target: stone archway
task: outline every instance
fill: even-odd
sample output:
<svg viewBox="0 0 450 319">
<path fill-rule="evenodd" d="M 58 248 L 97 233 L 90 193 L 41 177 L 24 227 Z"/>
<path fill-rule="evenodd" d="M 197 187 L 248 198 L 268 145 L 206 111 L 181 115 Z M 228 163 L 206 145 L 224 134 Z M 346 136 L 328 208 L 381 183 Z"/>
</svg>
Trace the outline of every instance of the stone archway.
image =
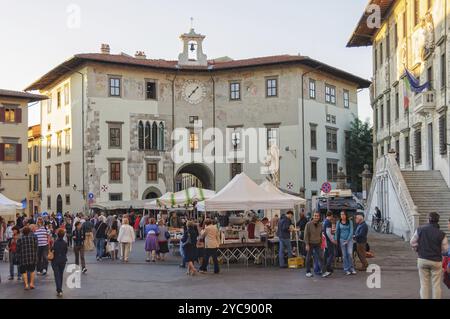
<svg viewBox="0 0 450 319">
<path fill-rule="evenodd" d="M 160 190 L 157 188 L 153 186 L 149 187 L 143 192 L 142 197 L 143 200 L 149 199 L 153 199 L 161 197 L 162 194 Z"/>
<path fill-rule="evenodd" d="M 195 187 L 200 187 L 206 189 L 213 189 L 214 176 L 210 169 L 206 165 L 197 163 L 189 163 L 191 164 L 186 164 L 179 168 L 176 174 L 176 191 L 178 191 L 192 186 Z"/>
</svg>

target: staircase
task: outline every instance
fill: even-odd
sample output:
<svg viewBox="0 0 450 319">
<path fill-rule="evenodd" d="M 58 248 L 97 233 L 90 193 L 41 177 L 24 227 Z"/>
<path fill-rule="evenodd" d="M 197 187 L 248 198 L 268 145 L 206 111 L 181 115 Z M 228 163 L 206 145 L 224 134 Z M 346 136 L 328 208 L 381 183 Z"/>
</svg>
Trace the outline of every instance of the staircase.
<svg viewBox="0 0 450 319">
<path fill-rule="evenodd" d="M 440 215 L 440 228 L 446 233 L 448 238 L 450 238 L 450 232 L 448 229 L 448 223 L 450 216 L 450 189 L 447 185 L 440 171 L 401 171 L 402 175 L 406 184 L 412 199 L 420 215 L 419 218 L 419 226 L 428 223 L 428 219 L 427 216 L 429 212 L 438 212 Z"/>
</svg>

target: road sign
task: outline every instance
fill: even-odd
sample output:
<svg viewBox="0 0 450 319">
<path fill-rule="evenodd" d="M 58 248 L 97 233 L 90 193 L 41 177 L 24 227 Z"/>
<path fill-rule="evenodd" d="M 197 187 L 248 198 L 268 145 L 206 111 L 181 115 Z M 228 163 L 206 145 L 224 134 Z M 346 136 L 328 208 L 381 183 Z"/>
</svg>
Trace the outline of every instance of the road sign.
<svg viewBox="0 0 450 319">
<path fill-rule="evenodd" d="M 328 182 L 326 182 L 322 184 L 321 190 L 325 193 L 327 194 L 331 192 L 332 188 L 331 184 Z"/>
<path fill-rule="evenodd" d="M 89 199 L 93 199 L 94 198 L 94 194 L 92 193 L 88 193 L 88 197 Z"/>
</svg>

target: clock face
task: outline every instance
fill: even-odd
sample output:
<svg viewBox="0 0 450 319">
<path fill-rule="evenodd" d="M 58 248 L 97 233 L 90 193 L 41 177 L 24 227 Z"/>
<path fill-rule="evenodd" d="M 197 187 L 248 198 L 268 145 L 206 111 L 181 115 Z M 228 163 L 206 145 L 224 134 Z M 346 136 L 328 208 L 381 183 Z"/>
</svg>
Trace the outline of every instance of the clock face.
<svg viewBox="0 0 450 319">
<path fill-rule="evenodd" d="M 183 84 L 182 94 L 184 98 L 188 103 L 193 104 L 199 104 L 204 98 L 206 94 L 206 90 L 205 86 L 202 82 L 198 81 L 194 81 L 190 80 L 192 81 L 186 81 L 184 85 Z"/>
</svg>

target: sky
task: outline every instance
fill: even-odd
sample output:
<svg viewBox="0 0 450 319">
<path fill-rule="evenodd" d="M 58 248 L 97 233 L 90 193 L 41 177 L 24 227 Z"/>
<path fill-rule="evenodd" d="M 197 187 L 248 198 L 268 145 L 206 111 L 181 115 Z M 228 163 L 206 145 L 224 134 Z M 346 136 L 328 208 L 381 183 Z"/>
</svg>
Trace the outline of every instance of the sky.
<svg viewBox="0 0 450 319">
<path fill-rule="evenodd" d="M 21 90 L 60 63 L 78 53 L 99 52 L 101 43 L 109 43 L 112 54 L 124 52 L 133 55 L 137 51 L 145 51 L 148 58 L 176 60 L 181 50 L 180 34 L 189 31 L 192 16 L 195 30 L 207 36 L 204 45 L 204 52 L 211 58 L 226 56 L 236 59 L 283 54 L 305 55 L 355 74 L 366 79 L 371 79 L 371 48 L 346 48 L 346 44 L 365 8 L 368 0 L 317 0 L 313 1 L 299 0 L 229 0 L 225 1 L 187 0 L 69 0 L 0 0 L 0 78 L 0 88 Z M 362 120 L 371 119 L 371 111 L 368 88 L 359 94 L 359 116 Z M 30 125 L 39 123 L 39 108 L 35 105 L 30 108 Z"/>
</svg>

